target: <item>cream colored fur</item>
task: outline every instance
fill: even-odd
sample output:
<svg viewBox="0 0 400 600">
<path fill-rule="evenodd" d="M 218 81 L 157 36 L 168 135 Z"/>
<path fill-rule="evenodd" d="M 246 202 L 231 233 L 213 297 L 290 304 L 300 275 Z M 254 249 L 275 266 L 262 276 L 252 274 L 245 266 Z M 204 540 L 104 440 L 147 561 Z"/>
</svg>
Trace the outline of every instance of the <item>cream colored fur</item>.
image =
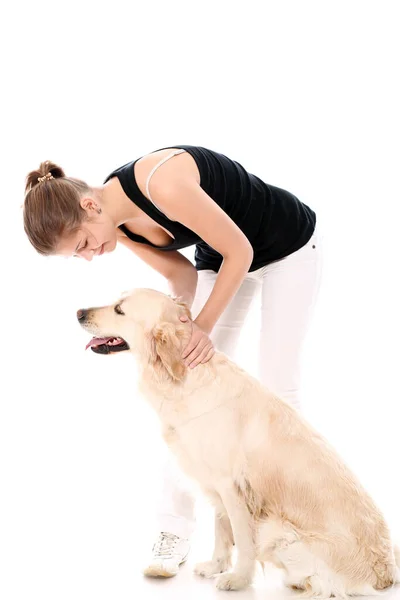
<svg viewBox="0 0 400 600">
<path fill-rule="evenodd" d="M 282 570 L 286 585 L 303 590 L 302 596 L 345 598 L 349 595 L 375 595 L 400 581 L 400 552 L 393 544 L 385 519 L 361 484 L 325 439 L 287 403 L 273 395 L 256 380 L 218 351 L 207 364 L 186 370 L 181 360 L 181 352 L 191 335 L 191 322 L 181 323 L 178 316 L 190 313 L 184 304 L 153 290 L 137 289 L 121 301 L 124 315 L 116 314 L 113 306 L 90 309 L 84 328 L 94 334 L 119 336 L 127 341 L 139 364 L 141 391 L 158 415 L 162 425 L 164 439 L 188 476 L 195 479 L 215 506 L 215 550 L 211 560 L 196 566 L 197 573 L 210 578 L 218 573 L 217 586 L 221 589 L 240 589 L 251 583 L 257 561 L 269 561 Z M 237 559 L 230 572 L 233 541 L 237 549 Z"/>
</svg>

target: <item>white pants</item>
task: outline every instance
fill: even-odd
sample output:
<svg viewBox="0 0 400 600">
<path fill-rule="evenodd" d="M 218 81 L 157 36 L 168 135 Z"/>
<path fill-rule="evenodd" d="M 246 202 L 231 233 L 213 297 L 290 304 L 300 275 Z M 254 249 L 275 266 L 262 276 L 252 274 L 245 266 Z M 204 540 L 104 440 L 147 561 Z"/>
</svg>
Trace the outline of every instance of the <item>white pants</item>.
<svg viewBox="0 0 400 600">
<path fill-rule="evenodd" d="M 234 358 L 236 348 L 242 326 L 254 298 L 261 292 L 261 328 L 259 346 L 259 363 L 258 367 L 259 379 L 272 391 L 289 402 L 297 409 L 301 410 L 299 395 L 301 349 L 310 320 L 319 288 L 321 268 L 321 250 L 318 235 L 315 231 L 308 243 L 299 250 L 284 258 L 248 274 L 235 296 L 224 312 L 214 328 L 211 337 L 215 348 Z M 185 483 L 185 478 L 178 470 L 171 456 L 164 468 L 161 494 L 158 504 L 157 526 L 159 531 L 169 532 L 185 538 L 190 537 L 195 527 L 194 500 Z M 193 318 L 197 316 L 210 294 L 218 274 L 210 270 L 199 271 L 198 287 L 192 310 Z"/>
</svg>

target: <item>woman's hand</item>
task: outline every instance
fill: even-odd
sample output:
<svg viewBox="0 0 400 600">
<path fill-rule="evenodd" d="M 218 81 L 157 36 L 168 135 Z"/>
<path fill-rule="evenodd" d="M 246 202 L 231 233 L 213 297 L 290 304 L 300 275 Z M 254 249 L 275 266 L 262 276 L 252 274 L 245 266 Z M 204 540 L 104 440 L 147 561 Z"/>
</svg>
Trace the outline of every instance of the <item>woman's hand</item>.
<svg viewBox="0 0 400 600">
<path fill-rule="evenodd" d="M 186 366 L 190 368 L 193 368 L 199 364 L 208 362 L 214 354 L 214 348 L 212 342 L 207 333 L 198 326 L 195 321 L 192 321 L 192 334 L 188 345 L 183 350 L 182 358 Z M 189 319 L 186 315 L 179 318 L 183 322 L 187 322 Z"/>
</svg>

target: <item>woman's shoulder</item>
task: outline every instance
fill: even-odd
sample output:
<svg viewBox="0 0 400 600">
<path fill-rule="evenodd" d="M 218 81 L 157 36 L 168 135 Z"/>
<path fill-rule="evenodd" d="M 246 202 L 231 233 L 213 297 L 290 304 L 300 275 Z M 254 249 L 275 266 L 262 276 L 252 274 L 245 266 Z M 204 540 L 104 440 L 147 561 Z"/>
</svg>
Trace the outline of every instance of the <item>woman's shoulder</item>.
<svg viewBox="0 0 400 600">
<path fill-rule="evenodd" d="M 144 196 L 147 197 L 147 192 L 146 188 L 149 177 L 154 177 L 160 185 L 165 185 L 169 182 L 180 178 L 193 179 L 200 183 L 200 173 L 194 158 L 182 148 L 178 148 L 173 146 L 148 153 L 137 158 L 116 168 L 104 178 L 103 185 L 114 177 L 125 180 L 128 185 L 130 179 L 134 178 L 139 189 Z M 183 151 L 170 156 L 175 151 L 181 150 Z"/>
<path fill-rule="evenodd" d="M 146 185 L 149 175 L 157 179 L 159 184 L 167 183 L 175 179 L 185 178 L 186 179 L 195 179 L 199 184 L 200 180 L 200 174 L 196 162 L 189 153 L 185 151 L 176 154 L 168 158 L 175 150 L 180 150 L 179 148 L 171 147 L 150 153 L 143 156 L 134 163 L 134 172 L 137 184 L 143 193 L 146 195 Z"/>
</svg>

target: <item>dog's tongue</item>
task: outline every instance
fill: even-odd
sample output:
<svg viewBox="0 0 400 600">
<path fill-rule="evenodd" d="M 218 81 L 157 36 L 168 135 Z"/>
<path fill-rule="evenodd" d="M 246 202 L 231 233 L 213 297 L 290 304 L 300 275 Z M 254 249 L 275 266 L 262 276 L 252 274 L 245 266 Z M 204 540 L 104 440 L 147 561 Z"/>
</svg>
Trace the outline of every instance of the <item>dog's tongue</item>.
<svg viewBox="0 0 400 600">
<path fill-rule="evenodd" d="M 86 346 L 85 350 L 92 346 L 97 346 L 103 344 L 105 344 L 115 338 L 109 337 L 100 338 L 98 337 L 93 337 Z"/>
</svg>

